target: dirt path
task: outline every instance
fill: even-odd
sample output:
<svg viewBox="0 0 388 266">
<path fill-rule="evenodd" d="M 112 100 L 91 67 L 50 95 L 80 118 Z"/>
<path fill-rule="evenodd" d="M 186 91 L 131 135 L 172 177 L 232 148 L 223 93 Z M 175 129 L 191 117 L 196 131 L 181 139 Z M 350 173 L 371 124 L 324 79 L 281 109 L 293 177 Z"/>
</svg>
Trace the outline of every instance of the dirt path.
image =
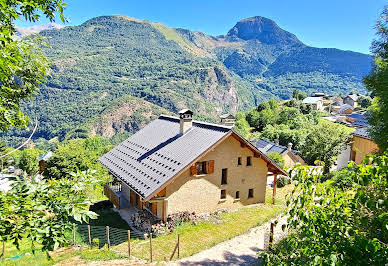
<svg viewBox="0 0 388 266">
<path fill-rule="evenodd" d="M 209 249 L 200 252 L 192 256 L 168 265 L 256 265 L 260 263 L 258 260 L 257 252 L 264 249 L 264 242 L 267 237 L 265 233 L 269 234 L 270 222 L 268 222 L 260 226 L 250 229 L 248 233 L 242 235 L 221 243 Z M 274 238 L 276 242 L 281 239 L 287 234 L 281 230 L 281 225 L 286 224 L 286 218 L 282 217 L 277 225 L 274 229 Z"/>
</svg>

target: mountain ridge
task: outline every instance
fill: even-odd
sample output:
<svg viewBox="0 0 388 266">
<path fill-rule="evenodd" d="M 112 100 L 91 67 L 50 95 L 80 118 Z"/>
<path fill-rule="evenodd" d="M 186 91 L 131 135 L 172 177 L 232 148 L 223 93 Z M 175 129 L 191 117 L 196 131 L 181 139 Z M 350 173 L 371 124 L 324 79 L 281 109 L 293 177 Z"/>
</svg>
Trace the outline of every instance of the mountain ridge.
<svg viewBox="0 0 388 266">
<path fill-rule="evenodd" d="M 170 28 L 161 23 L 116 15 L 93 18 L 77 26 L 68 26 L 58 30 L 44 30 L 39 33 L 46 38 L 51 47 L 42 47 L 52 63 L 52 74 L 35 99 L 23 104 L 24 110 L 33 117 L 38 117 L 41 121 L 36 137 L 51 138 L 57 136 L 65 138 L 67 133 L 75 128 L 87 128 L 92 133 L 112 136 L 114 130 L 121 133 L 124 127 L 132 132 L 145 125 L 132 115 L 143 105 L 153 112 L 158 113 L 163 109 L 173 113 L 182 108 L 192 108 L 199 119 L 216 122 L 217 116 L 226 112 L 233 113 L 250 108 L 269 98 L 285 99 L 291 95 L 293 88 L 308 92 L 321 91 L 331 94 L 347 93 L 353 90 L 363 92 L 362 77 L 370 71 L 372 59 L 369 55 L 333 49 L 317 48 L 304 45 L 296 36 L 280 28 L 274 21 L 258 16 L 239 21 L 226 35 L 212 36 L 198 31 L 176 28 Z M 116 107 L 125 110 L 120 99 L 130 95 L 132 100 L 139 107 L 129 115 L 118 114 L 121 120 L 105 115 L 106 119 L 114 119 L 110 122 L 94 124 L 90 121 L 98 121 L 105 111 Z M 10 135 L 21 135 L 14 132 Z"/>
</svg>

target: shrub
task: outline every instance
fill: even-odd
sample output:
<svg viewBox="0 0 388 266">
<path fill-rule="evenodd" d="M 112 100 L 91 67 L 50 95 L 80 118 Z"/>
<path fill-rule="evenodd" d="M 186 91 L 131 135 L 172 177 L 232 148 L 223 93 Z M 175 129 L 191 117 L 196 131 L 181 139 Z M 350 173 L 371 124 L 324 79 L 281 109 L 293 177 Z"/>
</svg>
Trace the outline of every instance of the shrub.
<svg viewBox="0 0 388 266">
<path fill-rule="evenodd" d="M 279 176 L 277 180 L 277 187 L 279 188 L 283 187 L 288 184 L 290 184 L 290 179 L 288 177 L 284 176 Z"/>
<path fill-rule="evenodd" d="M 279 153 L 273 152 L 275 153 L 271 153 L 267 154 L 268 157 L 282 168 L 284 167 L 285 161 L 281 154 Z"/>
<path fill-rule="evenodd" d="M 331 172 L 329 176 L 335 186 L 342 188 L 351 188 L 354 182 L 354 171 L 351 170 L 353 169 L 347 168 L 343 168 L 339 170 Z"/>
</svg>

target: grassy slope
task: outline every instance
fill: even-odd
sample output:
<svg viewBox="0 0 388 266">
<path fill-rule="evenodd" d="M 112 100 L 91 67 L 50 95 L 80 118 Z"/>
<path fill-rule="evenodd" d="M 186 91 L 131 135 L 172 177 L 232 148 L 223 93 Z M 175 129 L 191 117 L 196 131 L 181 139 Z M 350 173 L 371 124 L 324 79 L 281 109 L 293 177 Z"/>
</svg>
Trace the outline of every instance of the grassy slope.
<svg viewBox="0 0 388 266">
<path fill-rule="evenodd" d="M 249 208 L 242 208 L 235 212 L 224 213 L 221 215 L 223 223 L 215 225 L 209 222 L 193 225 L 190 223 L 185 223 L 171 234 L 167 235 L 163 235 L 153 239 L 153 256 L 154 260 L 163 260 L 165 256 L 168 258 L 172 253 L 177 241 L 177 234 L 180 233 L 181 251 L 181 257 L 187 257 L 216 245 L 217 244 L 247 232 L 250 228 L 258 226 L 275 217 L 282 213 L 284 209 L 285 199 L 286 194 L 292 190 L 293 185 L 289 185 L 277 189 L 277 205 L 272 205 L 267 203 L 272 202 L 272 189 L 267 189 L 266 200 L 266 204 L 256 206 Z M 132 244 L 132 255 L 145 260 L 149 259 L 149 240 L 134 240 Z M 117 247 L 124 252 L 127 250 L 127 244 L 124 243 Z"/>
<path fill-rule="evenodd" d="M 201 223 L 194 225 L 190 223 L 185 223 L 177 228 L 172 234 L 163 235 L 153 239 L 153 256 L 154 260 L 163 260 L 171 255 L 176 244 L 178 232 L 180 235 L 181 246 L 180 250 L 181 257 L 187 257 L 216 245 L 217 244 L 247 232 L 251 228 L 260 225 L 284 212 L 285 197 L 292 189 L 294 185 L 288 185 L 277 189 L 277 205 L 268 204 L 272 201 L 272 189 L 268 188 L 266 195 L 266 204 L 250 207 L 242 208 L 237 211 L 221 214 L 223 222 L 215 225 L 209 222 Z M 85 249 L 81 251 L 67 248 L 58 252 L 54 252 L 52 261 L 48 261 L 45 253 L 38 251 L 34 255 L 26 256 L 12 260 L 0 260 L 0 265 L 51 265 L 78 256 L 83 260 L 110 260 L 122 257 L 121 255 L 110 252 L 104 249 Z M 140 259 L 149 260 L 149 240 L 131 240 L 132 255 Z M 31 249 L 28 241 L 22 240 L 21 249 L 17 250 L 11 243 L 6 242 L 6 258 L 26 253 L 27 252 L 31 253 Z M 127 241 L 114 248 L 112 248 L 126 254 L 127 250 Z M 117 224 L 116 217 L 113 220 L 106 219 L 113 224 Z M 99 222 L 94 225 L 101 225 Z"/>
</svg>

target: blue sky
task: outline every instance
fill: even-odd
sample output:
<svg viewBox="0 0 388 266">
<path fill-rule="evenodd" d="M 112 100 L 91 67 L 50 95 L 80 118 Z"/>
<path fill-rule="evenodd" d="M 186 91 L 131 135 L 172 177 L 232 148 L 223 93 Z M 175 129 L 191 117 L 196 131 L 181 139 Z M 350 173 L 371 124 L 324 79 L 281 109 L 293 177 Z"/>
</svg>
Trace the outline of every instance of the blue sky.
<svg viewBox="0 0 388 266">
<path fill-rule="evenodd" d="M 97 16 L 117 14 L 153 21 L 161 22 L 171 27 L 178 27 L 202 31 L 208 34 L 215 35 L 225 34 L 240 19 L 259 15 L 272 19 L 282 28 L 293 33 L 306 44 L 317 47 L 332 47 L 347 50 L 369 53 L 369 47 L 375 35 L 374 25 L 384 5 L 388 3 L 387 1 L 379 0 L 268 0 L 203 0 L 189 1 L 167 0 L 83 0 L 65 0 L 68 6 L 64 14 L 70 19 L 69 25 L 78 25 L 89 19 Z M 22 22 L 17 22 L 17 26 L 29 26 L 30 24 Z M 43 19 L 39 24 L 47 23 Z"/>
</svg>

